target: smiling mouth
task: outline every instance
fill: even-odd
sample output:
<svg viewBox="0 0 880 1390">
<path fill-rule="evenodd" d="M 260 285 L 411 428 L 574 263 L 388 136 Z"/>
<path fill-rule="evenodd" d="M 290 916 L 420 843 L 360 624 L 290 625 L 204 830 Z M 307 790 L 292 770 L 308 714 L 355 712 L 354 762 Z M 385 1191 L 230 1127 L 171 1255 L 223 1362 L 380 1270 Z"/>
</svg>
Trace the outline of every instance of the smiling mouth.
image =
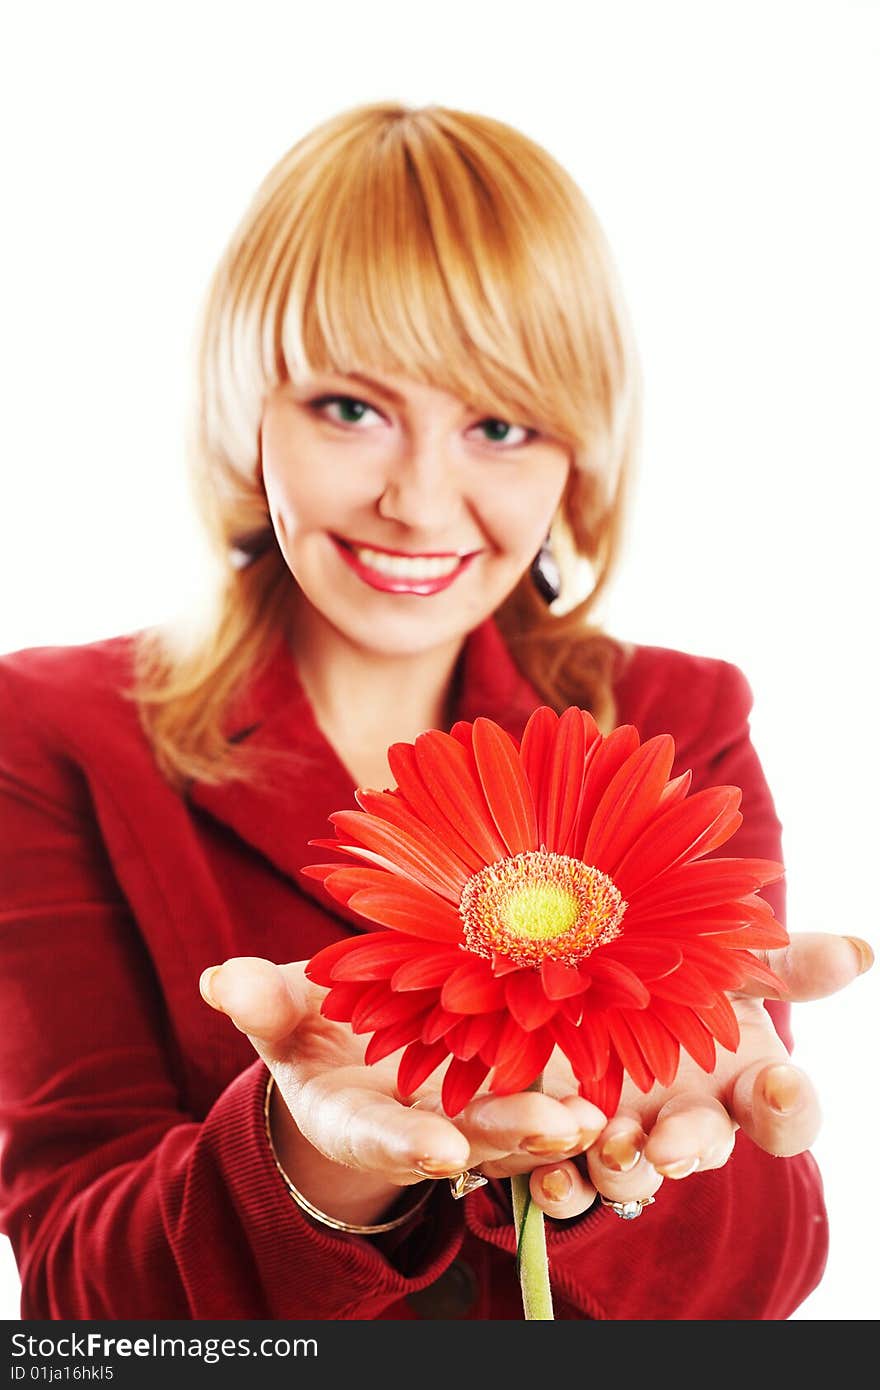
<svg viewBox="0 0 880 1390">
<path fill-rule="evenodd" d="M 333 539 L 343 558 L 370 586 L 393 592 L 432 593 L 448 586 L 470 563 L 478 552 L 419 554 L 396 552 L 365 545 L 334 535 Z"/>
</svg>

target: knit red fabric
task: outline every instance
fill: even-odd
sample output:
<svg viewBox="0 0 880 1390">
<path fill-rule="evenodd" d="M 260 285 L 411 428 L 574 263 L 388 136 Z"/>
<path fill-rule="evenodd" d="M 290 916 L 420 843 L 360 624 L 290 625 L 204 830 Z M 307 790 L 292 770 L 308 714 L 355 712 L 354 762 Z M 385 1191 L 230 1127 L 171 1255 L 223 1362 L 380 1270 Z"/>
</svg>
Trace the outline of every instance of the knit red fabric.
<svg viewBox="0 0 880 1390">
<path fill-rule="evenodd" d="M 291 1201 L 268 1152 L 262 1114 L 266 1071 L 244 1036 L 202 1002 L 196 985 L 202 969 L 237 954 L 301 960 L 364 923 L 327 899 L 320 883 L 299 873 L 315 856 L 307 841 L 328 833 L 327 816 L 353 802 L 354 781 L 318 728 L 284 642 L 229 713 L 228 734 L 288 751 L 270 787 L 192 785 L 182 797 L 161 778 L 132 703 L 118 693 L 131 681 L 132 636 L 125 635 L 81 646 L 32 648 L 0 657 L 0 1017 L 0 1216 L 19 1260 L 23 1318 L 360 1319 L 420 1317 L 427 1305 L 417 1295 L 452 1267 L 480 1290 L 465 1316 L 483 1319 L 522 1318 L 507 1185 L 495 1182 L 455 1204 L 441 1183 L 414 1222 L 372 1240 L 319 1227 Z M 546 1223 L 556 1317 L 626 1320 L 785 1319 L 816 1285 L 825 1266 L 827 1231 L 820 1178 L 811 1155 L 773 1159 L 740 1134 L 732 1160 L 721 1170 L 666 1183 L 641 1220 L 626 1224 L 600 1206 L 574 1221 Z M 616 681 L 617 723 L 635 723 L 643 739 L 668 731 L 677 743 L 675 774 L 692 768 L 693 786 L 738 784 L 745 821 L 723 853 L 781 859 L 780 826 L 747 726 L 752 694 L 742 673 L 730 663 L 644 646 L 631 648 Z M 540 698 L 517 670 L 491 620 L 469 636 L 458 672 L 456 719 L 489 716 L 517 737 Z M 782 884 L 763 891 L 784 921 Z M 787 1008 L 773 1005 L 776 1024 L 789 1046 Z"/>
</svg>

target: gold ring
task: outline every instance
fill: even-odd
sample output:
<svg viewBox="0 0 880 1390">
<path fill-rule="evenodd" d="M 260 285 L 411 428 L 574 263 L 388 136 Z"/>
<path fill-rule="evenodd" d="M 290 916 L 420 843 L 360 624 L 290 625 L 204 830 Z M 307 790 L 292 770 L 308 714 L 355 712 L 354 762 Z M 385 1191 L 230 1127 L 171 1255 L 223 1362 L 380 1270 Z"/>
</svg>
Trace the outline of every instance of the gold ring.
<svg viewBox="0 0 880 1390">
<path fill-rule="evenodd" d="M 482 1174 L 475 1170 L 466 1170 L 449 1179 L 451 1193 L 454 1199 L 459 1200 L 488 1183 L 488 1179 Z"/>
<path fill-rule="evenodd" d="M 482 1174 L 475 1170 L 465 1170 L 448 1179 L 452 1197 L 458 1201 L 488 1183 L 488 1179 Z M 411 1103 L 408 1108 L 416 1108 L 425 1097 L 422 1097 Z M 417 1169 L 416 1171 L 421 1174 L 423 1170 Z"/>
<path fill-rule="evenodd" d="M 654 1203 L 656 1199 L 652 1196 L 621 1201 L 615 1201 L 599 1193 L 602 1205 L 610 1208 L 617 1216 L 626 1221 L 630 1221 L 639 1217 L 646 1206 Z"/>
</svg>

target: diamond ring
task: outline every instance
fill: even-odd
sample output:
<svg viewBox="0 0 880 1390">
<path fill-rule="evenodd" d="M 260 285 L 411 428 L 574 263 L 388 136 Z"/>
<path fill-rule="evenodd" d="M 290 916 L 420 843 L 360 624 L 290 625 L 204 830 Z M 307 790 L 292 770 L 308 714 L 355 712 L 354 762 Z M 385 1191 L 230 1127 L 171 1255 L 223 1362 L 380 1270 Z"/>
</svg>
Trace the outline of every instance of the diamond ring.
<svg viewBox="0 0 880 1390">
<path fill-rule="evenodd" d="M 615 1201 L 605 1196 L 600 1194 L 601 1203 L 614 1211 L 617 1216 L 624 1220 L 629 1221 L 636 1219 L 641 1215 L 644 1207 L 654 1203 L 654 1196 L 632 1199 L 625 1201 Z"/>
</svg>

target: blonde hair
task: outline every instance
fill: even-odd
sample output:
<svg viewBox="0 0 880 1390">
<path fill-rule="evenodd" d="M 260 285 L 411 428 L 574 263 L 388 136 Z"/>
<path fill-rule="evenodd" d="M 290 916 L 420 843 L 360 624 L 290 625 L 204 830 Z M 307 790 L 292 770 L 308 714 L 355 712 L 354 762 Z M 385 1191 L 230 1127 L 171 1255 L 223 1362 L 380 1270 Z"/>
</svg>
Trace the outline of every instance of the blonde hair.
<svg viewBox="0 0 880 1390">
<path fill-rule="evenodd" d="M 574 464 L 551 536 L 564 581 L 560 600 L 549 608 L 527 574 L 494 616 L 518 666 L 553 707 L 581 704 L 610 728 L 614 717 L 612 684 L 621 648 L 590 622 L 619 551 L 625 499 L 637 446 L 641 390 L 637 357 L 610 253 L 598 221 L 576 183 L 538 144 L 496 119 L 435 106 L 415 108 L 380 102 L 352 108 L 319 125 L 289 150 L 263 180 L 213 275 L 204 301 L 197 340 L 196 378 L 188 445 L 195 499 L 216 566 L 210 607 L 182 642 L 170 626 L 146 629 L 136 641 L 133 698 L 163 774 L 178 788 L 192 777 L 209 781 L 256 777 L 258 766 L 224 732 L 224 717 L 234 696 L 265 662 L 286 625 L 294 581 L 274 540 L 259 471 L 259 433 L 265 395 L 277 384 L 310 371 L 386 369 L 447 390 L 494 415 L 542 427 L 572 450 Z M 585 567 L 593 578 L 584 593 Z"/>
</svg>

